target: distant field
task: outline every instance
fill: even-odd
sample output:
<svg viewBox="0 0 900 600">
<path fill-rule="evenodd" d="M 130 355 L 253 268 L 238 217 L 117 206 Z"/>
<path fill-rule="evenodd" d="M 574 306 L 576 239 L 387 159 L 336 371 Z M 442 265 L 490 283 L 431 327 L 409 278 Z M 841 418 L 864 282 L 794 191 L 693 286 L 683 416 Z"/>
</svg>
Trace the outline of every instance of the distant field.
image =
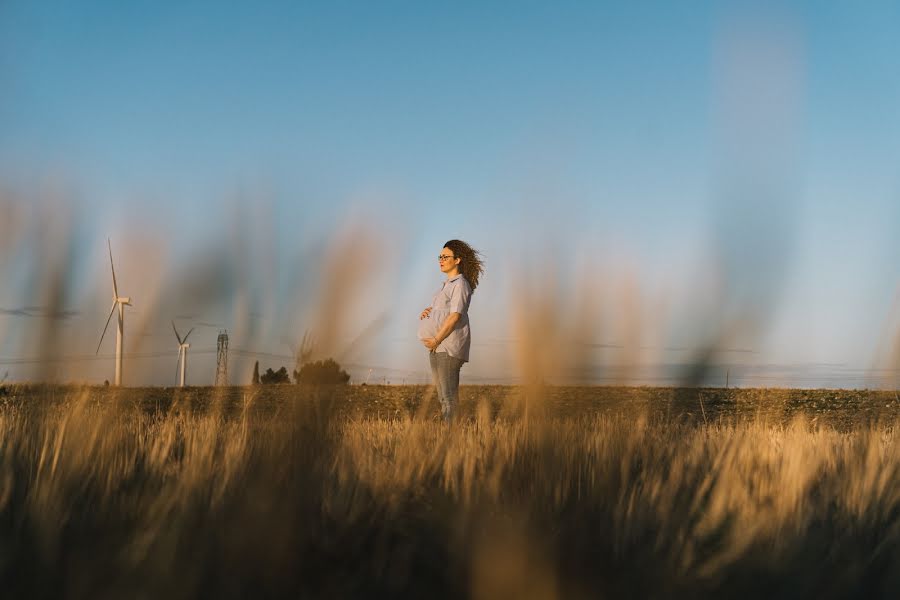
<svg viewBox="0 0 900 600">
<path fill-rule="evenodd" d="M 695 388 L 587 386 L 547 386 L 537 390 L 505 385 L 463 385 L 460 389 L 460 410 L 463 417 L 472 418 L 480 405 L 485 405 L 493 417 L 514 418 L 523 416 L 528 406 L 542 416 L 564 418 L 642 412 L 671 419 L 685 418 L 712 422 L 716 420 L 753 417 L 783 423 L 802 413 L 814 421 L 838 427 L 845 427 L 900 418 L 900 396 L 896 391 L 874 390 L 830 390 L 739 388 Z M 100 387 L 87 388 L 93 400 L 127 402 L 151 411 L 167 411 L 174 405 L 179 409 L 204 410 L 219 403 L 229 412 L 249 404 L 253 410 L 269 413 L 285 411 L 294 402 L 326 402 L 330 409 L 343 416 L 392 419 L 417 416 L 436 417 L 439 411 L 432 387 L 425 385 L 353 385 L 316 388 L 291 385 L 166 388 L 126 388 L 122 390 Z M 7 386 L 6 402 L 14 404 L 69 397 L 81 388 L 62 386 Z M 529 393 L 536 401 L 528 402 Z"/>
<path fill-rule="evenodd" d="M 54 387 L 6 387 L 0 395 L 0 584 L 4 598 L 384 597 L 475 598 L 715 597 L 750 598 L 896 597 L 900 592 L 900 402 L 893 392 L 607 388 L 463 387 L 463 421 L 449 428 L 434 420 L 438 410 L 427 386 L 264 387 L 129 389 Z"/>
</svg>

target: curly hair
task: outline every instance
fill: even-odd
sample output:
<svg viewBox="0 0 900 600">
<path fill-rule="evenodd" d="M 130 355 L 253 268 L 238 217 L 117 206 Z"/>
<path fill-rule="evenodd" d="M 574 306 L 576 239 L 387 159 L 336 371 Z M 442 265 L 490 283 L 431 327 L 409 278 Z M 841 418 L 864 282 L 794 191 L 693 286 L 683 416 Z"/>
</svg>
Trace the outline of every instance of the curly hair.
<svg viewBox="0 0 900 600">
<path fill-rule="evenodd" d="M 480 277 L 484 270 L 484 262 L 479 252 L 473 248 L 467 243 L 461 240 L 453 239 L 443 245 L 454 253 L 454 257 L 461 259 L 459 266 L 459 270 L 468 282 L 474 294 L 474 292 L 478 285 Z"/>
</svg>

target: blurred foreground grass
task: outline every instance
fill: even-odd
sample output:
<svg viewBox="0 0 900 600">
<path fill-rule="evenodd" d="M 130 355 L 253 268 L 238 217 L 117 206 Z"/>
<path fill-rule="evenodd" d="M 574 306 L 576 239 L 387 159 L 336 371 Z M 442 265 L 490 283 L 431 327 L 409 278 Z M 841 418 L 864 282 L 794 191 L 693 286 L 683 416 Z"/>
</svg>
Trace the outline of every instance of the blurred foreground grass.
<svg viewBox="0 0 900 600">
<path fill-rule="evenodd" d="M 428 387 L 285 388 L 153 390 L 51 387 L 8 387 L 0 400 L 0 573 L 3 597 L 141 598 L 234 597 L 378 597 L 566 598 L 625 597 L 895 597 L 900 590 L 900 447 L 895 421 L 898 402 L 893 392 L 681 390 L 621 388 L 463 388 L 464 419 L 450 429 L 437 422 Z"/>
</svg>

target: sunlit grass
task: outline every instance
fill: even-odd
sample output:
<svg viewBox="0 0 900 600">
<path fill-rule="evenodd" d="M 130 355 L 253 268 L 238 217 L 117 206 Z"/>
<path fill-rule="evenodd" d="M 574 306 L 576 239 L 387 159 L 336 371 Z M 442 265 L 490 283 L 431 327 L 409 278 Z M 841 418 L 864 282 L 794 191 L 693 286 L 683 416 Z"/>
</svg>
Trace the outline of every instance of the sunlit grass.
<svg viewBox="0 0 900 600">
<path fill-rule="evenodd" d="M 277 411 L 257 411 L 250 391 L 233 411 L 216 402 L 198 411 L 185 402 L 160 412 L 126 399 L 98 401 L 98 392 L 89 389 L 7 401 L 0 413 L 0 552 L 4 588 L 17 598 L 50 595 L 105 597 L 284 595 L 338 596 L 391 594 L 488 597 L 569 597 L 607 595 L 689 596 L 695 594 L 813 596 L 825 589 L 836 596 L 864 589 L 880 595 L 900 588 L 893 566 L 900 557 L 900 451 L 894 422 L 838 431 L 800 416 L 781 424 L 757 418 L 686 420 L 638 411 L 579 417 L 530 419 L 498 416 L 483 404 L 454 426 L 409 414 L 393 419 L 335 416 L 324 402 L 298 398 Z"/>
</svg>

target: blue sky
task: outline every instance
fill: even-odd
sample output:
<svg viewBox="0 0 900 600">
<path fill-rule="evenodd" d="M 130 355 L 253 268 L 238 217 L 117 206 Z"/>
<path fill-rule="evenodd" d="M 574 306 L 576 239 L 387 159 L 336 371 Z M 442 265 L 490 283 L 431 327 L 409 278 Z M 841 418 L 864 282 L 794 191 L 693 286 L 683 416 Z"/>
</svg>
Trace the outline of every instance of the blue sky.
<svg viewBox="0 0 900 600">
<path fill-rule="evenodd" d="M 433 260 L 448 237 L 468 239 L 488 256 L 490 269 L 472 310 L 473 329 L 484 340 L 511 337 L 503 325 L 514 279 L 530 258 L 553 249 L 560 269 L 571 281 L 602 274 L 613 288 L 627 265 L 651 307 L 661 294 L 673 305 L 660 346 L 700 344 L 707 305 L 710 263 L 724 264 L 726 295 L 734 305 L 753 305 L 766 318 L 746 341 L 759 363 L 872 365 L 900 280 L 900 180 L 900 7 L 895 3 L 797 3 L 779 8 L 737 3 L 517 3 L 515 9 L 499 3 L 360 3 L 64 2 L 53 5 L 6 0 L 0 9 L 0 177 L 21 203 L 43 194 L 51 180 L 79 224 L 79 266 L 88 278 L 102 278 L 105 237 L 122 248 L 122 279 L 126 279 L 130 235 L 143 235 L 166 248 L 168 264 L 184 265 L 219 238 L 233 235 L 233 206 L 262 201 L 246 228 L 254 258 L 272 257 L 277 267 L 254 277 L 255 301 L 266 304 L 271 322 L 253 346 L 274 353 L 280 328 L 301 327 L 303 310 L 277 300 L 295 292 L 297 264 L 310 264 L 338 226 L 359 213 L 395 240 L 389 264 L 377 264 L 383 288 L 367 302 L 392 318 L 359 363 L 424 372 L 407 313 L 416 314 L 441 279 Z M 28 319 L 7 314 L 1 356 L 28 355 Z M 72 294 L 85 331 L 100 330 L 106 308 L 93 309 L 90 284 Z M 469 373 L 489 378 L 505 361 L 476 350 Z M 0 307 L 22 306 L 21 289 L 6 287 Z M 228 315 L 203 316 L 189 306 L 182 313 L 227 326 Z M 164 349 L 166 318 L 148 325 Z M 657 361 L 678 362 L 685 356 L 654 356 Z"/>
</svg>

